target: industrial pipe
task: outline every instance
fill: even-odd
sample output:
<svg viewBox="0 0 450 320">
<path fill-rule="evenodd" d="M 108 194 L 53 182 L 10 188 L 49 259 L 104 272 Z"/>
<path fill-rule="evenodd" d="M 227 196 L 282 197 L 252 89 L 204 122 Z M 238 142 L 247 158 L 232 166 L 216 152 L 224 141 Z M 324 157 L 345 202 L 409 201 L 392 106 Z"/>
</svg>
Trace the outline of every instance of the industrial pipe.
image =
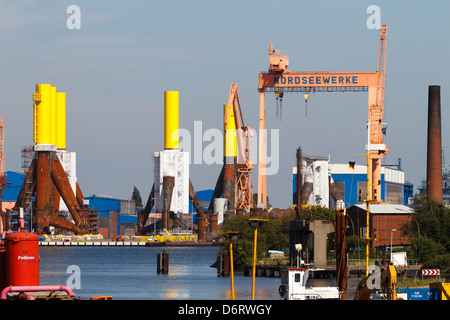
<svg viewBox="0 0 450 320">
<path fill-rule="evenodd" d="M 60 228 L 67 230 L 73 231 L 78 234 L 82 233 L 81 232 L 81 229 L 73 223 L 61 218 L 55 216 L 52 216 L 48 217 L 48 224 L 55 227 Z"/>
<path fill-rule="evenodd" d="M 198 222 L 198 240 L 202 240 L 201 241 L 206 239 L 206 215 L 203 209 L 200 204 L 199 200 L 192 183 L 190 179 L 189 180 L 189 198 L 198 214 L 197 218 Z"/>
<path fill-rule="evenodd" d="M 53 86 L 51 86 L 50 105 L 50 144 L 55 145 L 56 145 L 56 129 L 57 123 L 56 125 L 57 120 L 56 116 L 57 96 L 57 88 Z"/>
<path fill-rule="evenodd" d="M 77 199 L 71 187 L 67 176 L 60 162 L 56 159 L 52 159 L 51 162 L 52 169 L 51 172 L 51 177 L 54 184 L 58 190 L 73 218 L 77 226 L 81 224 L 80 216 L 78 212 L 79 208 Z"/>
<path fill-rule="evenodd" d="M 342 291 L 342 299 L 347 301 L 348 293 L 348 289 L 347 280 L 348 276 L 347 257 L 347 249 L 346 226 L 346 219 L 347 219 L 345 206 L 342 200 L 337 203 L 336 208 L 336 260 L 337 282 L 340 291 Z"/>
<path fill-rule="evenodd" d="M 179 148 L 179 93 L 178 91 L 165 91 L 164 94 L 164 145 L 165 150 L 175 149 Z"/>
<path fill-rule="evenodd" d="M 34 134 L 34 141 L 38 144 L 51 144 L 51 124 L 50 126 L 51 118 L 51 84 L 36 84 L 36 91 L 33 96 L 34 106 L 34 124 L 33 128 Z"/>
<path fill-rule="evenodd" d="M 65 150 L 66 148 L 66 92 L 57 92 L 56 95 L 56 145 L 59 150 Z"/>
<path fill-rule="evenodd" d="M 234 116 L 234 111 L 231 107 L 228 122 L 224 124 L 224 155 L 225 159 L 230 156 L 233 164 L 234 163 L 234 159 L 237 155 L 237 143 L 236 126 Z M 226 114 L 228 108 L 228 105 L 224 105 L 224 118 Z"/>
<path fill-rule="evenodd" d="M 51 291 L 64 291 L 70 296 L 74 296 L 74 294 L 72 290 L 68 287 L 63 285 L 50 285 L 48 286 L 9 286 L 3 289 L 1 293 L 0 299 L 6 300 L 5 299 L 7 298 L 7 294 L 10 292 L 30 292 Z"/>
<path fill-rule="evenodd" d="M 231 108 L 228 120 L 226 123 L 224 121 L 224 164 L 223 187 L 223 198 L 226 198 L 228 203 L 228 210 L 234 211 L 235 207 L 235 160 L 237 156 L 237 140 L 235 119 L 234 114 L 234 110 Z M 224 105 L 224 117 L 226 117 L 228 105 Z"/>
<path fill-rule="evenodd" d="M 223 186 L 223 198 L 226 198 L 228 203 L 228 210 L 233 211 L 234 211 L 235 193 L 235 184 L 234 180 L 235 174 L 235 168 L 234 163 L 230 164 L 231 163 L 225 163 L 224 165 Z"/>
<path fill-rule="evenodd" d="M 173 191 L 174 187 L 174 183 L 175 178 L 170 176 L 164 176 L 163 179 L 163 201 L 162 224 L 162 228 L 171 229 L 170 213 L 170 209 L 172 198 Z"/>
</svg>

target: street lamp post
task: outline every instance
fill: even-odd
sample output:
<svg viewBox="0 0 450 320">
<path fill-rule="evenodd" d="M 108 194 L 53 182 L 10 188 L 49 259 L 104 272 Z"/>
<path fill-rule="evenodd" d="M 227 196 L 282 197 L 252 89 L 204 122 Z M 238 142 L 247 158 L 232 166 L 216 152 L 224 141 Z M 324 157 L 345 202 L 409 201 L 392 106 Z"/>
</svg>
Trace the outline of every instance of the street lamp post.
<svg viewBox="0 0 450 320">
<path fill-rule="evenodd" d="M 392 229 L 391 232 L 391 240 L 390 247 L 391 245 L 390 252 L 391 257 L 390 261 L 393 262 L 392 254 L 393 244 L 392 245 L 393 239 L 393 232 L 397 231 L 395 230 L 397 229 Z"/>
<path fill-rule="evenodd" d="M 234 270 L 233 265 L 234 265 L 233 261 L 233 257 L 232 240 L 233 240 L 237 237 L 238 233 L 239 232 L 233 231 L 229 231 L 225 232 L 217 232 L 219 233 L 228 235 L 229 242 L 230 256 L 230 261 L 231 281 L 231 292 L 232 300 L 236 299 L 235 298 L 234 289 Z"/>
<path fill-rule="evenodd" d="M 250 227 L 251 225 L 254 229 L 254 238 L 253 253 L 253 257 L 252 278 L 252 300 L 254 300 L 255 283 L 256 263 L 257 242 L 257 233 L 258 227 L 262 226 L 263 221 L 264 222 L 270 221 L 268 219 L 250 218 L 249 221 Z"/>
</svg>

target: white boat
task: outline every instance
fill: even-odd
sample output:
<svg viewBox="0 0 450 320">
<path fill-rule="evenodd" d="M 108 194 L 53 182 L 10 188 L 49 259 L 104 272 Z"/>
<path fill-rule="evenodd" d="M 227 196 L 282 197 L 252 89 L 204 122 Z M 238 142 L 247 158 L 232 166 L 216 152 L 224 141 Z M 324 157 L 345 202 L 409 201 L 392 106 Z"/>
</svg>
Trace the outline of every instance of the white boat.
<svg viewBox="0 0 450 320">
<path fill-rule="evenodd" d="M 319 270 L 321 269 L 301 268 L 285 268 L 280 270 L 281 274 L 281 284 L 279 288 L 279 293 L 282 300 L 308 300 L 331 299 L 339 300 L 342 297 L 338 287 L 315 287 L 307 286 L 308 277 L 310 272 L 315 270 Z"/>
</svg>

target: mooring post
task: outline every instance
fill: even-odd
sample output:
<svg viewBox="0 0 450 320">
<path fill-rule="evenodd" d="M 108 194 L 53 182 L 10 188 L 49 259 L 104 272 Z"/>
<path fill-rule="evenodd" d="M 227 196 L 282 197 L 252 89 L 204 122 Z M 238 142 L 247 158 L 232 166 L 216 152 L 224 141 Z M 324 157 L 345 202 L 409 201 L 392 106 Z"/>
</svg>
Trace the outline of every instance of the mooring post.
<svg viewBox="0 0 450 320">
<path fill-rule="evenodd" d="M 157 273 L 168 274 L 169 264 L 169 255 L 166 251 L 165 248 L 162 253 L 158 253 L 157 256 Z"/>
</svg>

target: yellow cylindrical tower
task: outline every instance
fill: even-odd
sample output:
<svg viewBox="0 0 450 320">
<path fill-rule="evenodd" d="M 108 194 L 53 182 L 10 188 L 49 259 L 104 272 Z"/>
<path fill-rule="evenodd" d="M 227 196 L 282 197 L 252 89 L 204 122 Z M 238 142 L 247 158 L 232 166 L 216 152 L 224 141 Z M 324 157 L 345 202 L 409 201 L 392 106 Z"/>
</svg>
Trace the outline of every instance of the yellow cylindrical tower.
<svg viewBox="0 0 450 320">
<path fill-rule="evenodd" d="M 56 102 L 57 100 L 56 107 L 57 105 L 56 112 L 56 144 L 58 149 L 66 149 L 66 92 L 57 92 L 56 97 Z"/>
<path fill-rule="evenodd" d="M 164 96 L 164 123 L 165 127 L 164 132 L 164 149 L 179 149 L 179 91 L 165 91 Z"/>
<path fill-rule="evenodd" d="M 51 144 L 51 126 L 50 122 L 51 116 L 51 84 L 36 84 L 36 91 L 33 96 L 34 106 L 34 141 L 38 144 Z"/>
<path fill-rule="evenodd" d="M 57 136 L 56 127 L 56 118 L 57 98 L 56 100 L 57 92 L 57 88 L 52 86 L 51 87 L 51 94 L 50 115 L 50 128 L 51 142 L 49 142 L 53 145 L 56 145 L 56 134 Z"/>
<path fill-rule="evenodd" d="M 235 121 L 234 116 L 234 112 L 233 108 L 231 108 L 227 124 L 224 123 L 224 157 L 236 157 L 237 155 L 237 141 Z M 224 117 L 226 116 L 227 110 L 228 105 L 224 105 Z"/>
</svg>

